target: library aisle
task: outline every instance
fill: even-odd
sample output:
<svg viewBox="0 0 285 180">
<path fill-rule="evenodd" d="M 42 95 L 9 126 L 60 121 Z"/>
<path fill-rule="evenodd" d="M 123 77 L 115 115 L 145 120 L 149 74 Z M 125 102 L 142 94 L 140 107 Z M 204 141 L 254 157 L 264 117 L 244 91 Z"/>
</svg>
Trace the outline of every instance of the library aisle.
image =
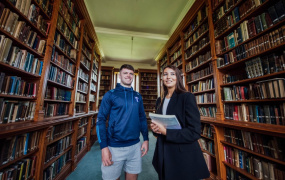
<svg viewBox="0 0 285 180">
<path fill-rule="evenodd" d="M 98 180 L 102 179 L 101 166 L 101 152 L 98 141 L 96 141 L 89 152 L 84 156 L 77 166 L 77 167 L 67 178 L 67 180 L 75 180 L 79 179 L 90 180 Z M 157 174 L 154 169 L 152 165 L 152 160 L 155 147 L 156 139 L 152 134 L 150 130 L 149 132 L 149 151 L 147 155 L 143 157 L 143 164 L 142 171 L 139 175 L 138 180 L 157 180 L 158 178 Z M 121 179 L 124 179 L 124 172 L 121 177 Z M 141 141 L 142 143 L 142 138 Z"/>
</svg>

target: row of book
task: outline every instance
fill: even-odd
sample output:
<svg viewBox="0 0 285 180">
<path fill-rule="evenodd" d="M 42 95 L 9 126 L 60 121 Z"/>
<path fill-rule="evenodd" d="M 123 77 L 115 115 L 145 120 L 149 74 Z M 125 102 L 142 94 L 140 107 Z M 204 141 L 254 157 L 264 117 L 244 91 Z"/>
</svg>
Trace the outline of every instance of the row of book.
<svg viewBox="0 0 285 180">
<path fill-rule="evenodd" d="M 92 68 L 95 73 L 98 74 L 98 68 L 99 64 L 97 60 L 96 61 L 96 56 L 94 56 L 93 63 L 93 68 Z"/>
<path fill-rule="evenodd" d="M 215 23 L 228 12 L 229 12 L 230 9 L 236 5 L 236 3 L 241 2 L 238 0 L 226 0 L 225 3 L 214 11 L 212 16 L 213 20 L 214 24 Z M 217 3 L 215 2 L 211 3 L 214 5 L 214 3 Z M 249 3 L 251 3 L 250 1 Z"/>
<path fill-rule="evenodd" d="M 96 98 L 96 96 L 92 94 L 90 94 L 89 99 L 90 102 L 95 102 Z"/>
<path fill-rule="evenodd" d="M 201 95 L 197 95 L 195 96 L 197 104 L 198 103 L 216 103 L 216 98 L 215 93 L 205 93 Z"/>
<path fill-rule="evenodd" d="M 160 65 L 161 63 L 161 65 L 166 63 L 168 58 L 166 57 L 168 56 L 164 56 L 161 60 Z"/>
<path fill-rule="evenodd" d="M 43 62 L 38 59 L 39 58 L 34 58 L 34 56 L 35 55 L 31 54 L 25 50 L 22 50 L 17 47 L 13 46 L 15 47 L 10 48 L 10 50 L 7 61 L 3 61 L 3 62 L 12 66 L 33 74 L 41 75 L 42 72 Z"/>
<path fill-rule="evenodd" d="M 186 68 L 186 72 L 187 72 L 198 66 L 211 59 L 212 58 L 211 56 L 211 52 L 209 51 L 204 54 L 200 55 L 194 59 L 192 60 L 188 63 L 186 63 L 185 70 Z"/>
<path fill-rule="evenodd" d="M 84 82 L 78 81 L 77 90 L 78 90 L 87 94 L 88 90 L 88 84 Z"/>
<path fill-rule="evenodd" d="M 73 17 L 75 21 L 77 24 L 80 23 L 78 14 L 77 14 L 74 2 L 71 0 L 64 0 L 61 2 L 64 2 L 69 11 Z"/>
<path fill-rule="evenodd" d="M 33 120 L 35 111 L 36 103 L 37 102 L 29 101 L 25 101 L 9 100 L 2 98 L 0 98 L 0 124 L 2 124 L 18 122 L 30 120 Z"/>
<path fill-rule="evenodd" d="M 91 60 L 91 56 L 92 56 L 90 52 L 89 53 L 89 48 L 86 47 L 85 42 L 82 44 L 82 49 L 83 53 L 86 57 L 87 59 Z M 91 43 L 90 44 L 91 46 Z"/>
<path fill-rule="evenodd" d="M 212 89 L 215 88 L 214 83 L 214 79 L 212 78 L 213 79 L 208 79 L 204 81 L 199 81 L 198 84 L 190 84 L 190 92 L 199 92 Z"/>
<path fill-rule="evenodd" d="M 48 79 L 55 82 L 59 83 L 68 87 L 73 88 L 74 86 L 74 81 L 71 76 L 64 71 L 63 71 L 57 67 L 56 67 L 52 65 L 51 64 L 49 71 Z"/>
<path fill-rule="evenodd" d="M 224 37 L 225 47 L 226 50 L 230 49 L 245 41 L 250 38 L 254 37 L 256 35 L 272 26 L 273 26 L 273 21 L 274 21 L 267 12 L 262 13 L 262 14 L 255 17 L 252 17 L 251 19 L 243 21 L 238 28 L 229 34 L 229 35 Z M 285 17 L 285 11 L 283 16 Z M 280 1 L 279 1 L 279 2 L 283 3 Z"/>
<path fill-rule="evenodd" d="M 85 109 L 85 108 L 84 104 L 82 104 L 76 103 L 75 107 L 76 113 L 83 113 Z"/>
<path fill-rule="evenodd" d="M 80 64 L 86 69 L 89 71 L 91 66 L 91 62 L 84 56 L 81 56 Z"/>
<path fill-rule="evenodd" d="M 184 34 L 184 38 L 187 39 L 187 38 L 201 23 L 208 15 L 208 6 L 204 6 L 198 11 L 197 16 L 189 26 L 186 30 L 186 32 Z"/>
<path fill-rule="evenodd" d="M 51 0 L 36 0 L 37 5 L 39 5 L 48 16 L 51 17 L 53 8 L 53 5 Z M 25 15 L 25 10 L 23 10 L 30 6 L 31 2 L 31 0 L 9 0 L 9 2 L 13 4 L 19 11 Z"/>
<path fill-rule="evenodd" d="M 68 148 L 71 144 L 71 140 L 72 140 L 71 136 L 67 136 L 63 138 L 50 145 L 48 145 L 46 149 L 45 162 L 46 163 L 50 161 L 58 156 Z"/>
<path fill-rule="evenodd" d="M 254 56 L 267 50 L 278 46 L 283 44 L 285 39 L 285 26 L 282 26 L 282 27 L 266 34 L 254 40 L 236 47 L 224 56 L 224 59 L 217 61 L 218 67 L 222 67 L 223 66 L 249 57 Z M 224 41 L 222 40 L 217 40 L 216 43 L 216 47 L 219 46 L 215 50 L 220 51 L 216 53 L 222 53 L 220 47 L 224 47 Z"/>
<path fill-rule="evenodd" d="M 81 92 L 76 92 L 75 99 L 76 102 L 86 102 L 86 95 L 84 94 L 79 93 Z"/>
<path fill-rule="evenodd" d="M 244 175 L 237 171 L 236 171 L 233 169 L 227 166 L 226 167 L 226 180 L 240 179 L 243 180 L 252 180 L 250 179 Z"/>
<path fill-rule="evenodd" d="M 142 81 L 141 84 L 143 86 L 156 86 L 157 84 L 157 82 L 155 81 L 149 81 L 151 82 L 146 81 Z"/>
<path fill-rule="evenodd" d="M 199 38 L 204 35 L 205 32 L 208 31 L 208 23 L 204 23 L 193 35 L 188 38 L 188 40 L 184 43 L 185 47 L 184 49 L 186 50 L 187 49 Z"/>
<path fill-rule="evenodd" d="M 253 151 L 261 154 L 267 156 L 283 161 L 285 160 L 284 153 L 284 142 L 282 138 L 274 137 L 246 131 L 234 129 L 224 128 L 225 133 L 224 134 L 225 141 L 239 146 Z"/>
<path fill-rule="evenodd" d="M 45 95 L 45 99 L 58 100 L 67 101 L 71 101 L 71 93 L 73 92 L 59 88 L 52 86 L 47 86 L 46 92 Z"/>
<path fill-rule="evenodd" d="M 78 124 L 79 128 L 87 125 L 88 123 L 88 118 L 83 118 L 79 120 Z M 81 133 L 81 135 L 82 135 L 82 134 Z M 79 136 L 80 136 L 80 135 L 79 134 Z"/>
<path fill-rule="evenodd" d="M 43 175 L 43 180 L 46 180 L 55 179 L 56 176 L 60 173 L 63 168 L 71 159 L 71 150 L 68 151 L 68 152 L 61 156 L 57 160 L 44 170 Z"/>
<path fill-rule="evenodd" d="M 209 42 L 209 36 L 208 33 L 206 37 L 201 39 L 198 43 L 192 46 L 190 47 L 192 48 L 187 49 L 185 52 L 185 59 L 189 59 L 190 58 L 198 51 L 204 47 L 209 44 L 210 40 Z"/>
<path fill-rule="evenodd" d="M 147 110 L 155 110 L 155 104 L 152 105 L 148 104 L 146 105 L 144 105 L 144 109 Z"/>
<path fill-rule="evenodd" d="M 197 30 L 197 31 L 194 32 L 193 35 L 192 34 L 189 38 L 186 33 L 185 35 L 184 33 L 184 39 L 186 40 L 185 43 L 185 49 L 186 49 L 197 39 L 203 35 L 203 33 L 204 33 L 209 29 L 208 24 L 208 22 L 206 22 L 202 24 Z"/>
<path fill-rule="evenodd" d="M 90 91 L 96 92 L 97 90 L 96 91 L 97 87 L 92 81 L 90 89 L 92 90 Z"/>
<path fill-rule="evenodd" d="M 99 91 L 100 89 L 99 93 L 101 94 L 102 92 L 102 97 L 105 93 L 104 90 L 109 90 L 110 86 L 110 84 L 105 82 L 104 83 L 100 83 L 100 87 Z"/>
<path fill-rule="evenodd" d="M 202 123 L 201 124 L 201 135 L 211 138 L 215 138 L 213 136 L 213 131 L 214 131 L 210 124 Z"/>
<path fill-rule="evenodd" d="M 285 51 L 283 51 L 283 54 L 275 53 L 269 55 L 261 56 L 263 57 L 258 57 L 253 60 L 250 60 L 245 63 L 246 64 L 245 71 L 247 72 L 237 75 L 223 74 L 223 84 L 230 83 L 242 80 L 253 77 L 257 77 L 262 76 L 267 74 L 271 74 L 277 72 L 284 71 L 284 59 Z M 217 60 L 217 64 L 220 64 Z"/>
<path fill-rule="evenodd" d="M 142 73 L 142 75 L 141 73 L 142 77 L 155 77 L 156 79 L 157 75 L 156 74 L 150 73 Z"/>
<path fill-rule="evenodd" d="M 248 14 L 253 10 L 263 3 L 257 2 L 259 1 L 247 0 L 249 1 L 244 1 L 239 7 L 237 6 L 233 9 L 231 14 L 227 13 L 229 14 L 226 16 L 221 16 L 220 19 L 216 18 L 218 17 L 214 15 L 213 18 L 217 23 L 215 25 L 215 30 L 214 32 L 216 37 L 222 33 L 230 27 L 236 24 L 237 23 L 239 23 L 240 19 L 241 19 Z M 216 21 L 217 20 L 219 21 Z"/>
<path fill-rule="evenodd" d="M 29 153 L 35 150 L 38 146 L 40 135 L 40 133 L 36 131 L 32 132 L 22 134 L 4 139 L 0 139 L 0 165 L 3 165 L 9 162 L 28 154 Z"/>
<path fill-rule="evenodd" d="M 26 82 L 27 81 L 21 79 L 21 77 L 13 76 L 8 76 L 4 74 L 6 73 L 1 72 L 0 77 L 0 94 L 11 95 L 23 96 L 30 97 L 36 97 L 37 85 L 36 83 L 32 83 Z"/>
<path fill-rule="evenodd" d="M 75 59 L 76 57 L 76 53 L 77 45 L 78 45 L 76 42 L 75 46 L 72 47 L 72 46 L 68 44 L 64 38 L 62 38 L 61 34 L 57 31 L 55 32 L 54 41 L 54 45 L 55 45 L 69 57 L 72 59 Z"/>
<path fill-rule="evenodd" d="M 60 13 L 63 17 L 66 22 L 67 23 L 68 23 L 75 35 L 75 36 L 79 38 L 80 36 L 79 22 L 77 21 L 80 19 L 75 20 L 71 14 L 69 14 L 68 9 L 65 4 L 61 0 L 60 7 Z"/>
<path fill-rule="evenodd" d="M 53 141 L 53 140 L 65 135 L 66 134 L 72 131 L 73 129 L 73 122 L 70 121 L 70 122 L 63 123 L 58 125 L 52 126 L 52 127 L 48 129 L 46 137 L 46 141 L 49 142 Z"/>
<path fill-rule="evenodd" d="M 239 105 L 235 104 L 224 104 L 224 114 L 226 119 L 241 121 L 250 122 L 279 125 L 285 125 L 285 103 L 277 103 L 274 105 L 265 105 L 249 104 L 243 103 Z"/>
<path fill-rule="evenodd" d="M 56 51 L 55 50 L 55 46 L 53 46 L 53 50 L 52 55 L 51 62 L 53 62 L 60 67 L 69 72 L 72 74 L 75 74 L 76 65 L 71 61 L 63 55 L 58 55 L 60 54 Z M 76 59 L 76 55 L 74 58 Z"/>
<path fill-rule="evenodd" d="M 140 78 L 142 79 L 140 80 L 145 81 L 157 81 L 157 76 L 150 76 L 146 77 L 148 76 L 144 76 Z"/>
<path fill-rule="evenodd" d="M 97 74 L 93 73 L 95 72 L 93 70 L 91 73 L 91 78 L 96 84 L 97 82 L 97 76 L 98 78 Z"/>
<path fill-rule="evenodd" d="M 172 64 L 173 65 L 180 69 L 183 67 L 179 67 L 181 68 L 178 67 L 182 65 L 182 57 L 179 58 L 175 60 L 173 61 L 175 62 L 171 62 Z"/>
<path fill-rule="evenodd" d="M 171 55 L 175 52 L 178 47 L 180 48 L 181 46 L 181 42 L 179 39 L 169 50 L 170 53 L 169 54 Z"/>
<path fill-rule="evenodd" d="M 157 99 L 157 95 L 156 94 L 150 95 L 141 94 L 143 99 L 147 99 L 150 100 L 148 99 L 152 100 L 156 100 Z"/>
<path fill-rule="evenodd" d="M 214 142 L 211 140 L 206 139 L 204 138 L 200 138 L 198 141 L 200 145 L 201 149 L 202 149 L 208 152 L 213 155 L 215 155 L 215 151 L 214 148 L 215 150 L 214 146 Z"/>
<path fill-rule="evenodd" d="M 163 70 L 167 65 L 167 63 L 165 63 L 161 65 L 160 68 L 160 69 L 161 74 Z"/>
<path fill-rule="evenodd" d="M 25 4 L 20 4 L 21 7 L 17 8 L 17 6 L 14 6 L 25 16 L 26 16 L 29 21 L 38 28 L 39 31 L 46 35 L 48 34 L 50 26 L 50 23 L 46 21 L 40 13 L 39 14 L 40 9 L 35 4 L 31 4 L 31 1 L 29 0 L 30 1 Z M 19 14 L 15 13 L 13 13 L 9 8 L 5 8 L 5 5 L 2 3 L 0 3 L 0 27 L 1 27 L 9 33 L 13 35 L 13 33 L 17 28 L 19 21 L 18 22 Z"/>
<path fill-rule="evenodd" d="M 84 29 L 85 29 L 83 33 L 83 38 L 88 48 L 91 49 L 91 46 L 93 42 L 93 39 L 89 37 L 91 36 L 88 35 L 87 27 L 85 25 Z"/>
<path fill-rule="evenodd" d="M 33 179 L 35 175 L 36 160 L 37 160 L 36 156 L 33 156 L 29 158 L 25 158 L 21 160 L 16 163 L 11 165 L 7 168 L 0 170 L 0 179 L 3 180 L 10 179 L 8 180 L 25 179 Z"/>
<path fill-rule="evenodd" d="M 45 117 L 51 117 L 63 115 L 67 115 L 69 110 L 69 104 L 63 103 L 49 103 L 45 102 L 44 107 L 45 113 Z"/>
<path fill-rule="evenodd" d="M 271 54 L 267 56 L 258 57 L 245 62 L 246 67 L 245 68 L 248 79 L 261 76 L 268 74 L 271 74 L 277 72 L 284 71 L 285 69 L 285 63 L 284 56 L 285 50 L 282 55 L 279 55 L 275 53 Z"/>
<path fill-rule="evenodd" d="M 223 87 L 223 91 L 224 95 L 223 100 L 228 101 L 246 100 L 259 99 L 280 98 L 285 98 L 284 85 L 284 78 L 277 78 L 273 79 L 269 79 L 264 81 L 258 81 L 258 82 L 254 84 L 250 83 L 249 86 L 235 86 L 235 85 L 231 87 Z"/>
<path fill-rule="evenodd" d="M 82 149 L 86 146 L 87 138 L 88 137 L 83 136 L 85 137 L 81 137 L 77 142 L 75 154 L 78 155 Z"/>
<path fill-rule="evenodd" d="M 66 23 L 61 15 L 59 13 L 57 21 L 57 28 L 64 36 L 75 48 L 76 46 L 76 37 L 72 30 L 70 30 L 68 25 Z"/>
<path fill-rule="evenodd" d="M 142 90 L 147 90 L 156 91 L 157 89 L 157 87 L 151 86 L 143 86 Z M 156 92 L 155 91 L 155 93 L 156 93 Z"/>
<path fill-rule="evenodd" d="M 44 53 L 45 45 L 46 41 L 39 36 L 35 31 L 32 31 L 30 26 L 27 26 L 25 21 L 19 21 L 15 20 L 14 26 L 10 27 L 9 26 L 11 25 L 7 24 L 2 25 L 3 32 L 4 31 L 5 31 L 10 34 L 18 40 L 24 44 L 25 44 L 35 50 L 40 54 L 42 54 Z M 14 13 L 11 12 L 10 14 L 15 15 L 17 18 L 18 16 L 18 15 Z M 2 13 L 2 17 L 6 14 Z M 4 23 L 6 22 L 1 22 Z M 1 23 L 0 25 L 1 27 Z"/>
<path fill-rule="evenodd" d="M 84 80 L 88 82 L 89 80 L 89 74 L 84 72 L 83 69 L 79 68 L 78 72 L 78 76 Z"/>
<path fill-rule="evenodd" d="M 201 70 L 194 73 L 187 74 L 186 76 L 187 82 L 193 81 L 203 77 L 209 75 L 213 73 L 213 67 L 212 63 L 209 63 L 209 66 Z"/>
<path fill-rule="evenodd" d="M 97 121 L 94 115 L 91 119 L 91 126 L 97 125 L 96 124 Z M 92 129 L 91 128 L 91 130 L 92 130 Z M 91 134 L 92 134 L 92 133 L 91 132 Z"/>
<path fill-rule="evenodd" d="M 253 175 L 258 179 L 278 179 L 280 178 L 276 178 L 279 176 L 277 171 L 281 171 L 281 174 L 285 173 L 284 170 L 282 170 L 276 167 L 276 164 L 262 160 L 248 153 L 231 147 L 225 146 L 224 145 L 225 161 L 228 163 L 235 166 L 236 167 L 244 170 L 248 173 Z"/>
<path fill-rule="evenodd" d="M 173 62 L 179 57 L 182 55 L 182 51 L 180 47 L 174 54 L 173 52 L 173 54 L 170 58 L 170 62 L 172 63 Z"/>
<path fill-rule="evenodd" d="M 210 117 L 215 118 L 216 116 L 217 109 L 216 106 L 211 106 L 207 107 L 198 107 L 199 111 L 201 116 L 206 117 Z"/>
<path fill-rule="evenodd" d="M 3 35 L 0 35 L 0 62 L 2 62 L 18 68 L 31 73 L 36 74 L 41 74 L 41 71 L 43 64 L 38 58 L 34 58 L 34 54 L 32 54 L 23 49 L 18 48 L 20 47 L 14 46 L 12 45 L 13 41 L 11 39 L 7 38 Z"/>
</svg>

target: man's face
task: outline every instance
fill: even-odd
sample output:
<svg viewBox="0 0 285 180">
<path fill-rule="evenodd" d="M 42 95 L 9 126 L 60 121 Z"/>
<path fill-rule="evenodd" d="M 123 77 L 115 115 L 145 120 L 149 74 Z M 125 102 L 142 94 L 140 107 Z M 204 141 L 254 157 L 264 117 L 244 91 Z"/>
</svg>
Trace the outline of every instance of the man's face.
<svg viewBox="0 0 285 180">
<path fill-rule="evenodd" d="M 120 72 L 119 75 L 120 80 L 121 78 L 121 84 L 127 86 L 131 86 L 131 85 L 133 81 L 134 71 L 127 69 L 123 68 Z"/>
</svg>

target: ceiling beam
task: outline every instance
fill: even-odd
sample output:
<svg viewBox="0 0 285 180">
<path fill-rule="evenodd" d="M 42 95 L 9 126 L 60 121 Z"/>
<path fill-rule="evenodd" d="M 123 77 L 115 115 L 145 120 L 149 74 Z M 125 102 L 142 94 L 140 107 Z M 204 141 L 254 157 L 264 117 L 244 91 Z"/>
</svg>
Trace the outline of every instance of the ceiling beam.
<svg viewBox="0 0 285 180">
<path fill-rule="evenodd" d="M 124 30 L 114 29 L 99 27 L 95 27 L 96 33 L 99 34 L 106 34 L 121 35 L 125 36 L 138 37 L 152 39 L 163 40 L 167 41 L 169 38 L 169 36 L 168 35 L 156 34 L 140 32 L 134 31 L 130 31 Z"/>
</svg>

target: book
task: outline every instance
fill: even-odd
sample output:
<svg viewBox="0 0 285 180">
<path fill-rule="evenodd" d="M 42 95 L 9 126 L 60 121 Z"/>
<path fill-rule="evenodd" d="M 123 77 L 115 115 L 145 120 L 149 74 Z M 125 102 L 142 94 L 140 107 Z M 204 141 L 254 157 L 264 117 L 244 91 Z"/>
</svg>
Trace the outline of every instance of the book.
<svg viewBox="0 0 285 180">
<path fill-rule="evenodd" d="M 149 117 L 151 118 L 153 122 L 161 124 L 167 129 L 181 129 L 181 126 L 175 115 L 163 115 L 159 114 L 149 113 Z"/>
</svg>

